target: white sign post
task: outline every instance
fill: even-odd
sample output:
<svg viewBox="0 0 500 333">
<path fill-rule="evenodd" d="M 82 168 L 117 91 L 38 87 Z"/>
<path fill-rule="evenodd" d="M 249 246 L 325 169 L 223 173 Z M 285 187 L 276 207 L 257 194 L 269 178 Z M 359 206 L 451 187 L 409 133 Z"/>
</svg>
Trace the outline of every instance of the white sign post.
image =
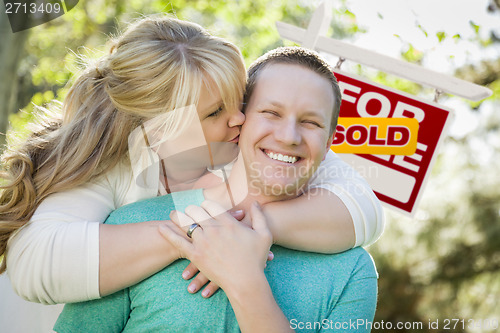
<svg viewBox="0 0 500 333">
<path fill-rule="evenodd" d="M 485 87 L 474 84 L 470 82 L 424 68 L 420 66 L 387 56 L 365 49 L 324 36 L 331 21 L 331 1 L 325 1 L 316 9 L 310 22 L 307 30 L 282 22 L 276 22 L 277 29 L 281 37 L 298 43 L 305 47 L 319 51 L 323 51 L 382 71 L 388 73 L 398 76 L 452 95 L 456 95 L 474 101 L 478 101 L 491 96 L 492 91 Z"/>
</svg>

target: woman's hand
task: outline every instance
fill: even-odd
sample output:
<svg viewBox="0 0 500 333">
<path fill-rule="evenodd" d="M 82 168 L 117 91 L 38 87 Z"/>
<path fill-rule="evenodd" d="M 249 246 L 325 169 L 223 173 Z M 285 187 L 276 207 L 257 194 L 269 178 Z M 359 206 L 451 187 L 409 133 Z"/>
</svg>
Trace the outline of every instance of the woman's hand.
<svg viewBox="0 0 500 333">
<path fill-rule="evenodd" d="M 185 269 L 182 274 L 182 277 L 186 280 L 190 280 L 194 275 L 194 278 L 188 286 L 188 291 L 191 293 L 195 293 L 199 291 L 204 285 L 205 287 L 202 293 L 202 297 L 208 298 L 215 294 L 215 293 L 219 288 L 219 286 L 212 282 L 204 275 L 199 270 L 193 263 L 190 263 Z M 274 255 L 272 251 L 269 251 L 267 260 L 270 261 L 274 259 Z"/>
<path fill-rule="evenodd" d="M 198 292 L 201 288 L 205 286 L 202 292 L 202 297 L 208 298 L 215 294 L 215 292 L 219 289 L 218 285 L 210 281 L 203 273 L 199 272 L 199 269 L 191 262 L 185 269 L 182 274 L 182 276 L 186 281 L 194 277 L 193 281 L 188 285 L 188 292 L 193 293 Z M 235 211 L 228 211 L 235 220 L 242 221 L 245 216 L 244 210 L 239 210 Z M 270 251 L 269 251 L 267 260 L 270 261 L 274 259 L 274 254 Z M 249 218 L 247 224 L 242 224 L 248 227 L 250 227 L 251 222 Z"/>
<path fill-rule="evenodd" d="M 212 282 L 204 275 L 199 270 L 193 263 L 190 263 L 185 269 L 182 274 L 182 276 L 186 281 L 194 277 L 193 281 L 188 285 L 188 292 L 195 293 L 199 291 L 202 287 L 206 285 L 202 293 L 202 297 L 208 298 L 215 294 L 215 293 L 219 288 L 219 286 Z M 241 221 L 245 216 L 244 210 L 237 210 L 235 211 L 229 211 L 232 217 L 239 221 Z M 271 258 L 267 260 L 272 260 Z"/>
<path fill-rule="evenodd" d="M 252 229 L 237 221 L 216 202 L 205 201 L 201 207 L 191 206 L 186 209 L 186 214 L 179 213 L 171 215 L 172 220 L 178 224 L 182 218 L 182 224 L 189 220 L 200 225 L 193 231 L 191 243 L 183 237 L 184 231 L 171 221 L 160 226 L 160 233 L 180 251 L 182 257 L 189 259 L 211 282 L 222 287 L 225 291 L 242 288 L 257 275 L 262 274 L 265 266 L 272 241 L 272 237 L 261 210 L 258 204 L 254 204 L 251 209 Z"/>
</svg>

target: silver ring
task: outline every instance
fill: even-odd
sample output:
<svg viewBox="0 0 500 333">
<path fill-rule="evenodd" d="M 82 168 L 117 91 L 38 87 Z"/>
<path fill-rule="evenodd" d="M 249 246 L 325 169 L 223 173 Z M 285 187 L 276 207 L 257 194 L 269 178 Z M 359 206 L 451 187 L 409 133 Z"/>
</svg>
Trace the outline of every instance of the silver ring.
<svg viewBox="0 0 500 333">
<path fill-rule="evenodd" d="M 202 227 L 197 223 L 192 223 L 187 232 L 187 236 L 190 238 L 192 238 L 192 234 L 197 227 Z"/>
</svg>

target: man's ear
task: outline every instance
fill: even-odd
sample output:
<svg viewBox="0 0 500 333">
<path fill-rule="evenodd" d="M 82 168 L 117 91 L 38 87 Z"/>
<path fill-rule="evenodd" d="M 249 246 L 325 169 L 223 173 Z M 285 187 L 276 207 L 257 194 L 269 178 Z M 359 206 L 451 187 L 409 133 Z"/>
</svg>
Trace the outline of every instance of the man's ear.
<svg viewBox="0 0 500 333">
<path fill-rule="evenodd" d="M 332 134 L 327 141 L 325 152 L 323 159 L 323 161 L 325 160 L 326 156 L 326 155 L 328 152 L 332 144 L 334 136 L 335 136 L 336 130 L 334 130 Z"/>
</svg>

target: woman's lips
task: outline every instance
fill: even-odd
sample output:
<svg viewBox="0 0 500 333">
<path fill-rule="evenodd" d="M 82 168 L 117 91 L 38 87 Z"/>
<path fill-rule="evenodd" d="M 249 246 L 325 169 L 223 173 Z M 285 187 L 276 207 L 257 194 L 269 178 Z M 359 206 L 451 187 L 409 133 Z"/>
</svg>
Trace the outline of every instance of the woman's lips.
<svg viewBox="0 0 500 333">
<path fill-rule="evenodd" d="M 229 141 L 229 142 L 234 143 L 238 143 L 239 141 L 239 135 L 236 136 L 236 137 Z"/>
</svg>

